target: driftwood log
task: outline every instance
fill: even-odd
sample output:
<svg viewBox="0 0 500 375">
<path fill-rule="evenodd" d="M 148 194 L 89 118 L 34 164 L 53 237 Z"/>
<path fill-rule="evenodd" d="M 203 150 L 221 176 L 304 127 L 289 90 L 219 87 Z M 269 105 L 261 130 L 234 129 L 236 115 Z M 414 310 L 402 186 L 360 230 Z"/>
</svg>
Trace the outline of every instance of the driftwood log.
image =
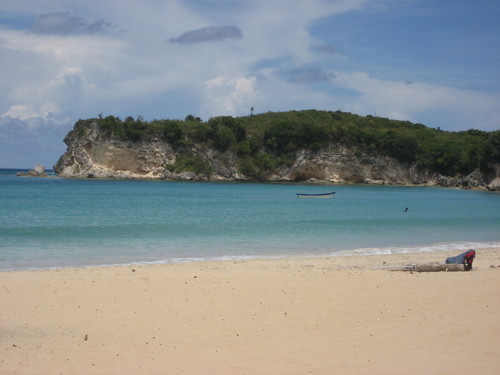
<svg viewBox="0 0 500 375">
<path fill-rule="evenodd" d="M 392 270 L 401 271 L 424 272 L 452 272 L 465 271 L 463 264 L 447 264 L 431 263 L 426 264 L 416 264 L 406 265 Z"/>
<path fill-rule="evenodd" d="M 462 264 L 436 264 L 438 265 L 430 264 L 419 264 L 421 265 L 416 265 L 415 270 L 417 272 L 438 272 L 440 271 L 449 272 L 464 271 L 464 265 Z"/>
</svg>

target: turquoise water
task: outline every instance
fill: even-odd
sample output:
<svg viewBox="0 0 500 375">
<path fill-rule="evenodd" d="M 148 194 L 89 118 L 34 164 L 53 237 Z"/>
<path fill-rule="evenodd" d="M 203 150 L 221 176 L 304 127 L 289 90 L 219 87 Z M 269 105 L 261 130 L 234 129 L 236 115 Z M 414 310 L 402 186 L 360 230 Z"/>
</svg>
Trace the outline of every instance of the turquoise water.
<svg viewBox="0 0 500 375">
<path fill-rule="evenodd" d="M 0 170 L 0 270 L 165 262 L 238 258 L 382 253 L 460 249 L 479 247 L 500 246 L 500 195 L 496 193 L 420 187 L 346 186 L 321 186 L 282 184 L 227 183 L 195 183 L 152 181 L 76 180 L 69 179 L 16 177 L 13 170 Z M 332 190 L 337 191 L 332 199 L 297 199 L 295 193 L 327 192 Z"/>
</svg>

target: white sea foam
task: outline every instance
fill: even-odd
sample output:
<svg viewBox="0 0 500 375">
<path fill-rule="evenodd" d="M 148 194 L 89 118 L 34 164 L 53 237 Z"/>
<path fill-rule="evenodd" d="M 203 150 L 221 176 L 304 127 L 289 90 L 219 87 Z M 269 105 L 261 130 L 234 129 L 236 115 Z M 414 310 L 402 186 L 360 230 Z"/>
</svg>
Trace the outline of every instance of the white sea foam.
<svg viewBox="0 0 500 375">
<path fill-rule="evenodd" d="M 464 251 L 469 249 L 488 248 L 500 248 L 500 242 L 445 242 L 441 243 L 437 243 L 428 245 L 420 246 L 392 247 L 381 247 L 375 248 L 369 247 L 347 250 L 343 250 L 332 252 L 329 256 L 343 256 L 366 255 L 382 255 L 399 254 L 425 252 L 436 252 L 441 251 L 445 252 L 454 251 Z"/>
</svg>

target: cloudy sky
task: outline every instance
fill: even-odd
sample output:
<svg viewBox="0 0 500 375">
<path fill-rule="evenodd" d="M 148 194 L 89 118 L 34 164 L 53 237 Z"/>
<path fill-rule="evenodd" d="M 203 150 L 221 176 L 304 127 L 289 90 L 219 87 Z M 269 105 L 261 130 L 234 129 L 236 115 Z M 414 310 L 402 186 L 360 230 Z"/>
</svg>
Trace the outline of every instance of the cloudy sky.
<svg viewBox="0 0 500 375">
<path fill-rule="evenodd" d="M 338 110 L 406 120 L 453 131 L 471 129 L 500 130 L 500 1 L 496 0 L 93 0 L 13 0 L 0 2 L 0 167 L 32 167 L 39 162 L 50 168 L 65 150 L 63 138 L 78 119 L 106 115 L 142 117 L 147 120 L 158 118 L 184 119 L 189 113 L 205 120 L 218 115 L 246 116 L 254 107 L 256 113 L 307 109 Z"/>
</svg>

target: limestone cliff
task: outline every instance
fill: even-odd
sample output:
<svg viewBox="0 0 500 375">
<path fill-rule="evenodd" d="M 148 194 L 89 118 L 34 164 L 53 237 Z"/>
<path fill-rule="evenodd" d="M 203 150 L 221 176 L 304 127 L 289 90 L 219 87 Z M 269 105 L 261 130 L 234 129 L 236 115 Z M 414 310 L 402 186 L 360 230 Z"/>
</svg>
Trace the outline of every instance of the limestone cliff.
<svg viewBox="0 0 500 375">
<path fill-rule="evenodd" d="M 65 137 L 64 141 L 68 146 L 66 151 L 54 166 L 54 170 L 60 177 L 99 178 L 153 178 L 162 177 L 163 165 L 175 163 L 175 155 L 169 144 L 160 141 L 142 142 L 133 142 L 121 141 L 108 136 L 100 131 L 96 121 L 79 121 L 71 132 Z"/>
<path fill-rule="evenodd" d="M 114 138 L 99 129 L 97 120 L 84 120 L 78 122 L 64 140 L 67 145 L 67 150 L 53 167 L 55 171 L 60 177 L 127 179 L 146 179 L 230 181 L 253 180 L 239 170 L 237 154 L 232 151 L 221 152 L 204 145 L 191 145 L 188 150 L 190 155 L 196 157 L 208 166 L 208 172 L 198 173 L 194 171 L 180 171 L 175 168 L 179 154 L 168 142 L 159 138 L 154 138 L 147 141 L 127 141 Z M 451 187 L 471 188 L 486 187 L 487 183 L 498 180 L 498 171 L 486 181 L 480 172 L 476 171 L 468 176 L 448 177 L 432 173 L 415 165 L 403 163 L 391 157 L 354 151 L 340 145 L 331 145 L 330 147 L 315 152 L 308 150 L 300 150 L 295 155 L 295 159 L 289 166 L 277 168 L 266 175 L 260 180 L 282 182 L 294 182 L 303 181 L 334 183 L 338 184 L 351 183 L 386 184 L 420 184 Z"/>
</svg>

